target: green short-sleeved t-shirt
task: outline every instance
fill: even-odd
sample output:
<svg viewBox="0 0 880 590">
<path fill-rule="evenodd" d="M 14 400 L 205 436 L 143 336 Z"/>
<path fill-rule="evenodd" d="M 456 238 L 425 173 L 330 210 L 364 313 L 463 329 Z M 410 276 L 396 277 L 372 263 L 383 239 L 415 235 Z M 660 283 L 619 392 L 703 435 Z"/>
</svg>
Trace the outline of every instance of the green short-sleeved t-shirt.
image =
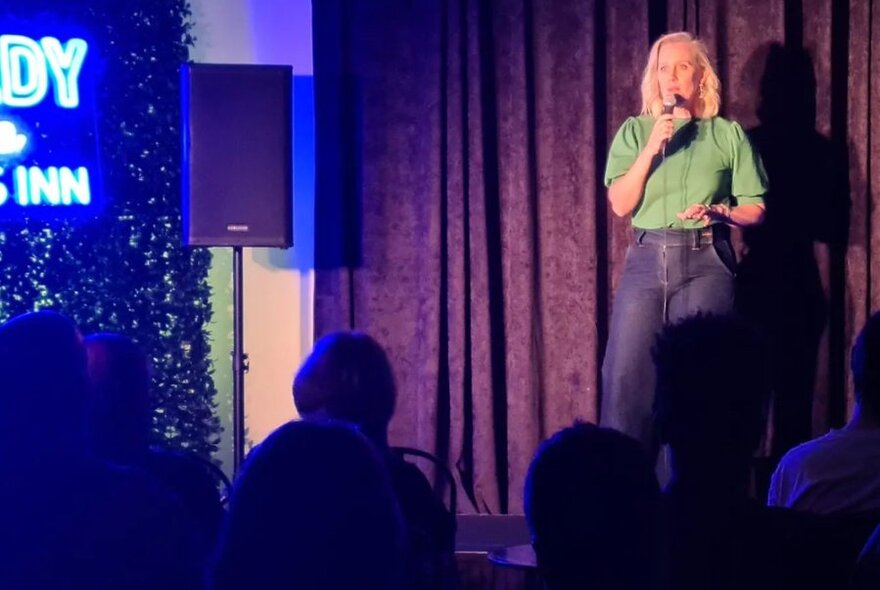
<svg viewBox="0 0 880 590">
<path fill-rule="evenodd" d="M 696 227 L 701 224 L 698 220 L 681 221 L 675 215 L 693 204 L 725 204 L 730 205 L 761 204 L 767 189 L 767 178 L 759 155 L 753 148 L 740 125 L 720 117 L 705 119 L 675 120 L 676 130 L 668 145 L 665 159 L 655 158 L 642 197 L 633 212 L 632 225 L 645 229 Z M 645 145 L 656 120 L 652 116 L 629 117 L 623 124 L 612 142 L 605 174 L 605 185 L 609 186 L 628 171 Z"/>
</svg>

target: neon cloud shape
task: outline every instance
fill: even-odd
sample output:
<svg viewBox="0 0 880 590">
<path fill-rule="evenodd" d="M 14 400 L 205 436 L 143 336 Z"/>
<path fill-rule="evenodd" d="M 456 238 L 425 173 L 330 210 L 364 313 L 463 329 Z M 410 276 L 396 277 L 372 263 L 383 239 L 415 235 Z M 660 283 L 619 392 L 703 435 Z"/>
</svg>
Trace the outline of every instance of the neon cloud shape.
<svg viewBox="0 0 880 590">
<path fill-rule="evenodd" d="M 24 134 L 20 134 L 14 123 L 4 120 L 0 120 L 0 155 L 12 155 L 21 153 L 27 143 L 28 139 Z"/>
</svg>

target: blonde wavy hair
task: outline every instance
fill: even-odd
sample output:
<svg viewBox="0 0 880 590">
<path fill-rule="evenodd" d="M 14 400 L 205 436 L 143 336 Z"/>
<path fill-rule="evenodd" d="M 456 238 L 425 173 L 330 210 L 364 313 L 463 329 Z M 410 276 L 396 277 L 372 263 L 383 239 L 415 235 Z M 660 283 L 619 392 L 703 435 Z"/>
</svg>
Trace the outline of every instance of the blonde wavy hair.
<svg viewBox="0 0 880 590">
<path fill-rule="evenodd" d="M 650 50 L 641 85 L 642 105 L 641 114 L 657 117 L 662 113 L 663 105 L 657 75 L 660 48 L 663 44 L 683 42 L 690 43 L 693 51 L 695 66 L 700 75 L 699 93 L 696 99 L 694 116 L 701 118 L 711 118 L 718 114 L 720 107 L 720 81 L 709 59 L 707 48 L 702 42 L 686 32 L 674 32 L 662 36 L 655 41 Z"/>
</svg>

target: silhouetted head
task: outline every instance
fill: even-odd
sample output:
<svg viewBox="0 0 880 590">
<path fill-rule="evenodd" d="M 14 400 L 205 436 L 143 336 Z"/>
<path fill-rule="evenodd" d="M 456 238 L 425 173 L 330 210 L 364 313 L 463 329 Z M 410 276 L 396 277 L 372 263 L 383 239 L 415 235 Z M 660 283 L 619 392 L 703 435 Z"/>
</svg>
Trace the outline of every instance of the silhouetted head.
<svg viewBox="0 0 880 590">
<path fill-rule="evenodd" d="M 767 354 L 762 338 L 747 324 L 733 316 L 697 315 L 664 329 L 658 338 L 654 353 L 656 372 L 655 418 L 662 442 L 668 443 L 673 453 L 673 463 L 684 457 L 717 467 L 719 471 L 742 473 L 729 467 L 733 463 L 737 468 L 748 464 L 762 437 L 770 388 Z"/>
<path fill-rule="evenodd" d="M 619 432 L 586 424 L 578 424 L 561 431 L 542 444 L 531 464 L 525 486 L 525 511 L 540 569 L 551 590 L 594 588 L 639 589 L 647 587 L 651 578 L 652 547 L 659 488 L 652 466 L 640 444 L 633 439 Z"/>
<path fill-rule="evenodd" d="M 51 453 L 56 452 L 75 453 L 85 450 L 84 427 L 88 388 L 85 350 L 76 325 L 67 317 L 51 311 L 41 311 L 17 316 L 0 326 L 0 374 L 2 378 L 0 389 L 0 434 L 4 451 Z"/>
<path fill-rule="evenodd" d="M 355 332 L 339 332 L 326 335 L 317 342 L 313 350 L 298 372 L 293 383 L 293 398 L 299 414 L 306 420 L 322 419 L 326 418 L 348 421 L 356 425 L 378 445 L 387 444 L 387 428 L 395 409 L 396 393 L 393 372 L 386 353 L 376 341 L 366 334 Z"/>
<path fill-rule="evenodd" d="M 85 338 L 92 392 L 89 410 L 89 428 L 91 440 L 99 456 L 123 464 L 130 464 L 148 450 L 151 425 L 151 408 L 149 396 L 150 382 L 150 362 L 147 356 L 133 340 L 120 334 L 100 333 Z"/>
<path fill-rule="evenodd" d="M 812 60 L 808 52 L 802 48 L 786 47 L 778 43 L 774 43 L 769 46 L 760 85 L 760 103 L 757 110 L 758 117 L 762 123 L 790 128 L 801 132 L 814 130 L 816 114 L 816 95 L 817 83 Z"/>
<path fill-rule="evenodd" d="M 880 419 L 880 311 L 871 316 L 859 334 L 851 354 L 851 367 L 854 383 L 856 398 L 862 410 L 876 419 Z"/>
<path fill-rule="evenodd" d="M 214 589 L 263 588 L 296 588 L 306 590 L 357 588 L 368 590 L 392 590 L 398 586 L 401 564 L 402 526 L 398 509 L 384 465 L 369 441 L 351 426 L 332 422 L 313 423 L 300 421 L 288 423 L 275 431 L 251 453 L 235 485 L 212 576 Z"/>
</svg>

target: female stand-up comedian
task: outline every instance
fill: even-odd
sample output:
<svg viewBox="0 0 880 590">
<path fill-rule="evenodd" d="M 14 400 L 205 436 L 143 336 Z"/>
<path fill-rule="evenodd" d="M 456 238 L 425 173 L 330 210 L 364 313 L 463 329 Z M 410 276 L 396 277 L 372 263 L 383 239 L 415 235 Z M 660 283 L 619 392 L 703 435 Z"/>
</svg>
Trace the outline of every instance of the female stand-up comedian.
<svg viewBox="0 0 880 590">
<path fill-rule="evenodd" d="M 640 439 L 649 449 L 656 450 L 652 416 L 655 379 L 651 351 L 656 336 L 663 326 L 699 312 L 720 314 L 733 311 L 735 255 L 729 240 L 729 226 L 748 226 L 762 222 L 767 181 L 763 166 L 739 124 L 718 116 L 720 83 L 702 42 L 681 31 L 660 37 L 650 50 L 642 82 L 642 113 L 625 121 L 612 142 L 604 177 L 612 210 L 620 217 L 631 213 L 635 239 L 628 249 L 624 272 L 614 298 L 609 339 L 602 369 L 603 393 L 600 422 Z M 719 379 L 739 363 L 748 362 L 748 350 L 739 359 L 718 359 Z M 711 384 L 706 384 L 707 394 L 711 394 Z"/>
</svg>

